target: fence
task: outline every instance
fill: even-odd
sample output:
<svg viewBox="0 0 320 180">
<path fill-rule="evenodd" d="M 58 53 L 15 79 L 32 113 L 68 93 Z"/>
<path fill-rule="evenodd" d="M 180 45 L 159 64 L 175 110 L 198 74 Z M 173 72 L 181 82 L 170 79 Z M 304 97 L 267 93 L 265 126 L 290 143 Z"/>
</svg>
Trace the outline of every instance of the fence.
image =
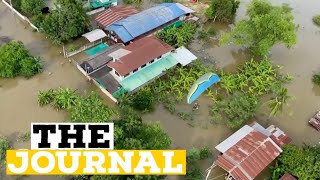
<svg viewBox="0 0 320 180">
<path fill-rule="evenodd" d="M 64 57 L 68 58 L 69 57 L 73 56 L 79 53 L 88 49 L 101 43 L 102 43 L 102 39 L 99 41 L 98 41 L 85 45 L 81 47 L 77 50 L 75 51 L 69 52 L 66 50 L 64 44 L 63 47 L 63 51 Z"/>
<path fill-rule="evenodd" d="M 28 18 L 24 16 L 15 9 L 7 2 L 5 1 L 7 0 L 2 0 L 3 3 L 7 6 L 15 13 L 22 19 L 26 21 L 30 26 L 39 32 L 39 28 L 37 27 L 33 24 L 31 22 Z"/>
</svg>

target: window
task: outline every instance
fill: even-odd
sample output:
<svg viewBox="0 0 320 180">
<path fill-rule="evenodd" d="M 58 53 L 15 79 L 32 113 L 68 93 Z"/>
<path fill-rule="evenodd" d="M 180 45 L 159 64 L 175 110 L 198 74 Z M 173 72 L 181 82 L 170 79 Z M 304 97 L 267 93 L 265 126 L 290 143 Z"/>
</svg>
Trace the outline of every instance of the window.
<svg viewBox="0 0 320 180">
<path fill-rule="evenodd" d="M 142 68 L 146 66 L 147 65 L 145 64 L 140 67 Z"/>
<path fill-rule="evenodd" d="M 121 76 L 116 72 L 115 70 L 115 74 L 118 76 Z"/>
<path fill-rule="evenodd" d="M 159 57 L 156 58 L 159 59 L 163 56 L 161 54 Z"/>
<path fill-rule="evenodd" d="M 127 73 L 129 74 L 124 75 L 124 77 L 126 77 L 131 73 Z"/>
<path fill-rule="evenodd" d="M 134 73 L 139 69 L 135 69 L 134 71 L 133 69 L 133 73 Z"/>
<path fill-rule="evenodd" d="M 152 63 L 154 62 L 154 58 L 152 61 L 149 62 Z"/>
</svg>

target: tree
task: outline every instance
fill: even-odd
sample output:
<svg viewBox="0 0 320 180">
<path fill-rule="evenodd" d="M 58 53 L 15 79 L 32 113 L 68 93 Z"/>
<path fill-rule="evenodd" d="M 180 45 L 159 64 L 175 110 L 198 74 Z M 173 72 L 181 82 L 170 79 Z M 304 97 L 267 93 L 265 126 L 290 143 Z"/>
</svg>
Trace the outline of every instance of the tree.
<svg viewBox="0 0 320 180">
<path fill-rule="evenodd" d="M 216 20 L 229 23 L 234 21 L 235 15 L 240 2 L 236 0 L 211 0 L 209 8 L 207 9 L 205 13 L 209 20 Z"/>
<path fill-rule="evenodd" d="M 289 48 L 296 43 L 297 39 L 297 29 L 294 23 L 294 19 L 290 9 L 286 6 L 273 6 L 265 0 L 253 0 L 248 9 L 247 13 L 248 19 L 240 21 L 234 28 L 231 33 L 227 33 L 222 37 L 221 42 L 223 44 L 229 42 L 234 44 L 243 46 L 247 48 L 255 55 L 266 55 L 269 51 L 272 46 L 278 43 L 283 43 Z"/>
<path fill-rule="evenodd" d="M 186 158 L 187 162 L 187 166 L 186 179 L 189 180 L 201 180 L 203 179 L 198 161 L 201 160 L 208 158 L 212 154 L 209 148 L 208 147 L 204 147 L 200 149 L 193 148 L 187 151 L 187 156 Z"/>
<path fill-rule="evenodd" d="M 272 179 L 277 180 L 286 172 L 290 172 L 292 175 L 296 176 L 300 179 L 320 179 L 320 146 L 313 146 L 299 147 L 295 145 L 288 145 L 284 146 L 283 151 L 277 159 L 276 161 L 276 165 L 275 166 L 271 168 L 272 174 Z"/>
<path fill-rule="evenodd" d="M 132 104 L 135 109 L 141 111 L 153 111 L 154 109 L 155 101 L 153 93 L 149 90 L 151 89 L 143 89 L 141 90 L 135 94 L 132 100 Z"/>
<path fill-rule="evenodd" d="M 259 105 L 259 101 L 257 97 L 253 95 L 240 92 L 235 92 L 235 93 L 219 101 L 215 104 L 214 105 L 211 111 L 212 117 L 214 121 L 218 121 L 223 119 L 223 117 L 226 121 L 227 126 L 231 128 L 238 128 L 242 126 L 246 121 L 253 117 L 254 113 L 258 110 Z"/>
<path fill-rule="evenodd" d="M 28 78 L 42 71 L 42 65 L 39 58 L 37 57 L 33 57 L 29 52 L 24 46 L 22 42 L 16 41 L 12 41 L 4 45 L 0 46 L 0 77 L 8 78 L 12 78 L 20 75 Z"/>
<path fill-rule="evenodd" d="M 41 13 L 41 9 L 45 6 L 45 4 L 44 0 L 21 0 L 21 8 L 24 12 L 29 14 L 31 15 L 35 15 Z"/>
<path fill-rule="evenodd" d="M 88 28 L 88 18 L 81 2 L 76 0 L 58 0 L 58 5 L 56 5 L 56 10 L 52 11 L 49 15 L 46 16 L 41 24 L 41 30 L 45 32 L 51 40 L 58 44 L 76 37 L 86 32 Z"/>
</svg>

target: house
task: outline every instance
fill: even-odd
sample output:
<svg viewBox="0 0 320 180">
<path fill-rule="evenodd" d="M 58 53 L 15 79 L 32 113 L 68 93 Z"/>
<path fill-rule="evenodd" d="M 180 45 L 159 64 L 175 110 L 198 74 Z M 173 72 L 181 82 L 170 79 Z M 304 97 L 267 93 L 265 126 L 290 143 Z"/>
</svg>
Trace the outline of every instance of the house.
<svg viewBox="0 0 320 180">
<path fill-rule="evenodd" d="M 97 26 L 102 29 L 104 29 L 108 27 L 114 23 L 118 21 L 126 18 L 132 15 L 137 13 L 140 12 L 133 7 L 129 6 L 125 6 L 119 5 L 120 6 L 115 6 L 107 9 L 99 14 L 98 15 L 95 19 L 96 23 L 97 21 Z"/>
<path fill-rule="evenodd" d="M 164 27 L 176 22 L 180 20 L 184 20 L 188 16 L 194 12 L 194 11 L 178 3 L 163 3 L 156 6 L 135 14 L 128 17 L 124 19 L 117 21 L 113 23 L 109 26 L 104 29 L 110 36 L 113 41 L 120 43 L 128 44 L 134 40 L 150 34 Z"/>
<path fill-rule="evenodd" d="M 153 36 L 146 36 L 126 46 L 120 43 L 112 45 L 105 50 L 77 64 L 77 68 L 91 81 L 100 88 L 100 90 L 116 103 L 118 97 L 122 94 L 126 92 L 131 94 L 136 92 L 142 87 L 165 74 L 167 70 L 179 64 L 184 67 L 198 58 L 184 47 L 180 47 L 177 49 L 173 49 L 172 47 Z"/>
<path fill-rule="evenodd" d="M 232 180 L 252 180 L 258 175 L 274 160 L 279 156 L 282 151 L 281 147 L 285 144 L 291 143 L 291 139 L 281 130 L 273 125 L 269 126 L 267 129 L 262 126 L 256 122 L 255 122 L 250 125 L 246 125 L 244 126 L 224 141 L 215 147 L 221 153 L 215 161 L 215 164 L 219 166 L 223 169 L 229 173 L 227 179 Z"/>
<path fill-rule="evenodd" d="M 172 47 L 165 43 L 155 37 L 145 37 L 134 42 L 125 47 L 114 52 L 108 55 L 114 59 L 108 63 L 108 67 L 112 68 L 112 75 L 120 82 L 125 78 L 135 73 L 151 64 L 156 62 L 162 58 L 170 54 L 173 49 Z"/>
</svg>

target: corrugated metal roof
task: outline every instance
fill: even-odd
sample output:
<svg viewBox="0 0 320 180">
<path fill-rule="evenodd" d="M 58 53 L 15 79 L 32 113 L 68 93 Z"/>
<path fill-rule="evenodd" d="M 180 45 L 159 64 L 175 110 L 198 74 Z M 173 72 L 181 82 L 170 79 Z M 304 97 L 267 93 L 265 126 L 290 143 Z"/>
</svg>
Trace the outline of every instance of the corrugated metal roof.
<svg viewBox="0 0 320 180">
<path fill-rule="evenodd" d="M 228 149 L 234 145 L 244 137 L 254 130 L 253 128 L 247 125 L 245 125 L 240 129 L 230 136 L 225 140 L 219 144 L 215 147 L 216 149 L 223 153 L 228 150 Z"/>
<path fill-rule="evenodd" d="M 124 49 L 131 52 L 131 53 L 128 54 L 120 58 L 115 62 L 110 62 L 109 61 L 108 66 L 115 69 L 120 75 L 126 75 L 132 71 L 138 68 L 156 58 L 172 50 L 172 47 L 153 36 L 149 37 L 145 37 L 138 40 L 124 47 Z"/>
<path fill-rule="evenodd" d="M 156 6 L 148 9 L 139 13 L 133 15 L 121 20 L 114 23 L 110 26 L 105 29 L 107 30 L 114 31 L 121 39 L 124 43 L 128 42 L 133 39 L 158 27 L 175 19 L 187 13 L 180 8 L 176 3 L 163 3 Z"/>
<path fill-rule="evenodd" d="M 237 180 L 252 180 L 272 162 L 282 151 L 280 147 L 269 137 L 251 127 L 246 125 L 234 134 L 238 134 L 242 136 L 247 133 L 248 134 L 238 140 L 237 138 L 232 138 L 237 142 L 229 148 L 221 155 L 217 159 L 215 162 L 216 164 L 226 170 L 231 176 Z M 241 131 L 243 133 L 237 133 Z M 248 133 L 246 132 L 251 131 Z"/>
<path fill-rule="evenodd" d="M 96 41 L 105 37 L 106 37 L 106 35 L 104 31 L 100 29 L 96 29 L 94 30 L 82 35 L 84 37 L 89 41 L 92 42 Z"/>
<path fill-rule="evenodd" d="M 139 11 L 134 8 L 135 7 L 127 6 L 121 6 L 121 5 L 119 6 L 111 7 L 98 15 L 95 20 L 96 20 L 99 25 L 100 26 L 105 28 L 111 25 L 115 22 L 128 17 L 131 15 L 138 13 Z"/>
</svg>

